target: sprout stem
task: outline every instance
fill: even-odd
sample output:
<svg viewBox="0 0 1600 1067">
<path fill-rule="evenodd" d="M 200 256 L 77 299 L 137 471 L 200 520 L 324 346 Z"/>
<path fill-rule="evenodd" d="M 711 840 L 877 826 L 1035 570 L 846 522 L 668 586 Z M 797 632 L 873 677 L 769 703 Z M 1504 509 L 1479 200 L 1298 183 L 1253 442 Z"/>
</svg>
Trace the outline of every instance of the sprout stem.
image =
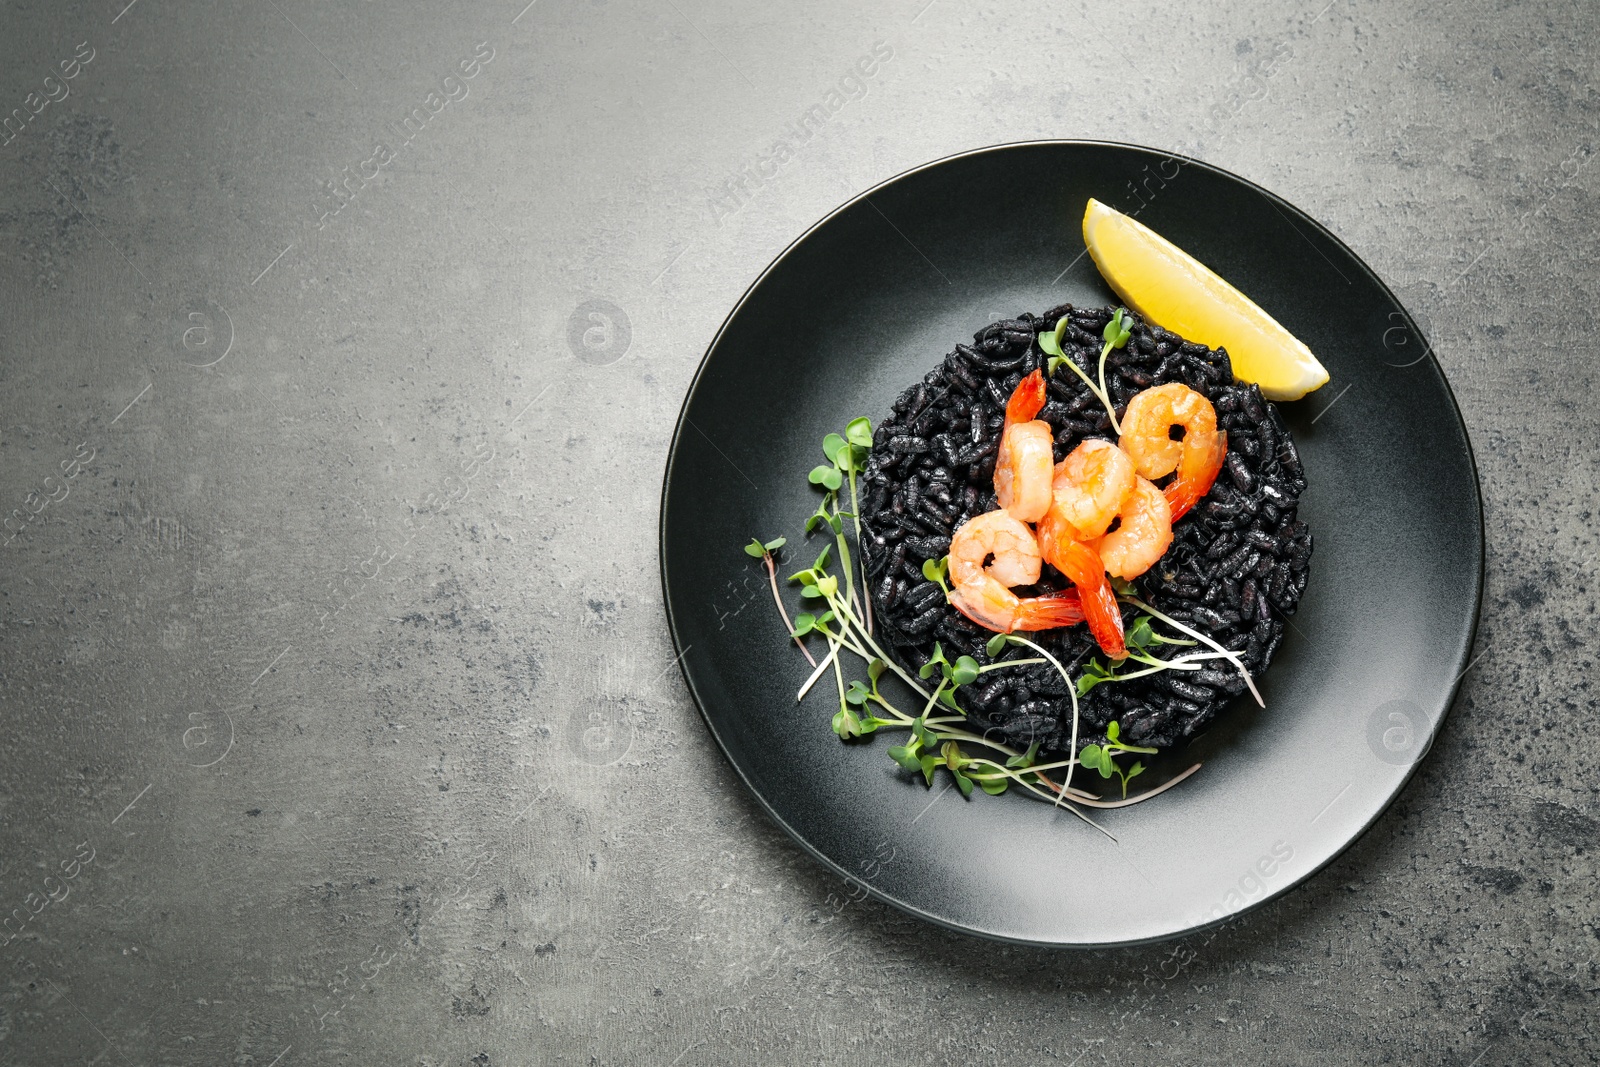
<svg viewBox="0 0 1600 1067">
<path fill-rule="evenodd" d="M 1156 661 L 1152 658 L 1133 656 L 1128 657 L 1139 662 L 1155 662 L 1156 665 L 1142 670 L 1124 674 L 1111 675 L 1104 681 L 1119 682 L 1146 676 L 1170 669 L 1185 671 L 1200 670 L 1199 661 L 1232 658 L 1226 653 L 1208 652 L 1189 654 L 1170 661 Z"/>
<path fill-rule="evenodd" d="M 826 658 L 817 666 L 797 693 L 797 703 L 802 701 L 806 695 L 826 670 L 830 662 L 836 660 L 837 647 L 836 645 Z"/>
<path fill-rule="evenodd" d="M 1093 808 L 1108 809 L 1131 806 L 1152 798 L 1175 786 L 1199 770 L 1203 764 L 1197 763 L 1160 786 L 1131 798 L 1116 801 L 1092 800 L 1077 797 L 1077 802 Z"/>
<path fill-rule="evenodd" d="M 763 553 L 763 559 L 769 574 L 769 581 L 774 601 L 786 627 L 786 631 L 792 635 L 795 643 L 812 666 L 816 668 L 816 661 L 799 636 L 794 634 L 795 628 L 789 617 L 781 598 L 777 583 L 775 565 L 770 551 Z"/>
<path fill-rule="evenodd" d="M 1106 410 L 1115 429 L 1118 424 L 1114 409 L 1106 392 L 1095 383 L 1084 370 L 1078 367 L 1076 363 L 1071 357 L 1063 355 L 1061 359 L 1085 384 L 1095 396 L 1099 399 Z M 1104 351 L 1101 356 L 1103 365 Z"/>
<path fill-rule="evenodd" d="M 865 629 L 869 637 L 873 628 L 872 606 L 867 585 L 866 562 L 866 551 L 862 540 L 856 471 L 853 448 L 847 455 L 853 522 L 855 530 L 857 547 L 862 556 L 862 569 L 860 577 L 863 611 L 865 618 Z"/>
<path fill-rule="evenodd" d="M 1213 639 L 1173 619 L 1133 596 L 1122 594 L 1121 599 L 1138 607 L 1155 617 L 1206 644 L 1228 659 L 1240 673 L 1260 707 L 1265 708 L 1265 703 L 1251 676 L 1237 653 L 1224 647 Z"/>
<path fill-rule="evenodd" d="M 1122 430 L 1114 410 L 1109 401 L 1109 393 L 1105 381 L 1105 365 L 1107 356 L 1114 344 L 1108 339 L 1103 345 L 1099 358 L 1098 370 L 1099 378 L 1099 385 L 1098 394 L 1106 408 L 1110 417 L 1113 431 L 1121 436 Z"/>
<path fill-rule="evenodd" d="M 829 606 L 834 610 L 837 617 L 847 625 L 853 625 L 864 641 L 866 647 L 872 650 L 875 656 L 883 660 L 895 674 L 908 684 L 917 694 L 926 698 L 929 692 L 890 656 L 886 654 L 866 630 L 861 621 L 847 604 L 840 602 L 836 595 L 828 598 Z"/>
<path fill-rule="evenodd" d="M 1072 765 L 1069 765 L 1063 786 L 1063 791 L 1070 787 L 1072 775 L 1076 765 L 1077 745 L 1079 730 L 1079 707 L 1076 684 L 1058 660 L 1044 648 L 1026 638 L 1022 638 L 1013 633 L 1008 636 L 1009 640 L 1028 646 L 1038 652 L 1056 667 L 1067 686 L 1073 709 L 1073 720 L 1069 753 L 1074 757 Z"/>
<path fill-rule="evenodd" d="M 1038 664 L 1048 662 L 1045 658 L 1029 658 L 1025 659 L 1003 661 L 979 667 L 979 674 L 998 669 L 1009 667 Z"/>
</svg>

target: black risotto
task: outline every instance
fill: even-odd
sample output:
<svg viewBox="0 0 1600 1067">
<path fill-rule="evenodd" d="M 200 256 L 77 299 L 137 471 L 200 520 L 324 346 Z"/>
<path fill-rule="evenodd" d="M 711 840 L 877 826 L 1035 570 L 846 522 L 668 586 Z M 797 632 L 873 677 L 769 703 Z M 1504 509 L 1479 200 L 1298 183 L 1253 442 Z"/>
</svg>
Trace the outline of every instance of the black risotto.
<svg viewBox="0 0 1600 1067">
<path fill-rule="evenodd" d="M 907 668 L 921 667 L 939 641 L 952 661 L 962 653 L 989 664 L 984 645 L 993 634 L 961 616 L 921 571 L 922 561 L 946 555 L 954 531 L 968 518 L 996 509 L 993 475 L 1007 400 L 1023 376 L 1046 364 L 1035 337 L 1069 315 L 1062 349 L 1093 376 L 1111 310 L 1065 307 L 988 325 L 900 396 L 875 433 L 875 444 L 864 472 L 863 547 L 880 637 Z M 1207 496 L 1174 525 L 1174 542 L 1162 558 L 1135 582 L 1141 599 L 1239 653 L 1254 676 L 1270 663 L 1307 582 L 1313 538 L 1295 510 L 1306 484 L 1296 448 L 1275 406 L 1254 386 L 1235 383 L 1226 351 L 1209 349 L 1134 318 L 1128 344 L 1106 358 L 1107 385 L 1119 413 L 1134 394 L 1151 386 L 1180 381 L 1211 399 L 1229 443 L 1225 465 Z M 1163 671 L 1146 678 L 1098 685 L 1080 701 L 1080 745 L 1104 740 L 1105 726 L 1115 718 L 1126 743 L 1166 747 L 1195 737 L 1246 685 L 1223 660 L 1220 666 L 1193 672 Z M 992 672 L 960 690 L 959 699 L 978 728 L 1021 748 L 1037 740 L 1046 752 L 1065 753 L 1070 747 L 1072 710 L 1067 685 L 1049 664 Z M 1079 377 L 1062 367 L 1048 383 L 1046 404 L 1038 416 L 1053 427 L 1057 462 L 1087 437 L 1115 438 L 1107 414 Z M 1053 652 L 1074 678 L 1098 650 L 1084 623 L 1027 636 Z M 1014 590 L 1024 597 L 1071 587 L 1048 563 L 1038 586 Z M 1124 608 L 1126 626 L 1138 613 Z M 1014 647 L 1001 658 L 1021 658 Z"/>
</svg>

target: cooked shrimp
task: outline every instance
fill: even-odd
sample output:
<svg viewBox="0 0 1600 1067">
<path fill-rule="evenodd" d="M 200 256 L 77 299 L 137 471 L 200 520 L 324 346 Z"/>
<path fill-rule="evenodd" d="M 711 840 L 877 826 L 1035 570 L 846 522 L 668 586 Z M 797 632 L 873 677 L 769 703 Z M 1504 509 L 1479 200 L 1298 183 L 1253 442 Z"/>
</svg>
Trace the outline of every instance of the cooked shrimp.
<svg viewBox="0 0 1600 1067">
<path fill-rule="evenodd" d="M 1129 454 L 1140 476 L 1151 480 L 1178 470 L 1178 478 L 1165 490 L 1175 522 L 1210 490 L 1226 454 L 1226 436 L 1217 432 L 1215 408 L 1207 398 L 1182 383 L 1170 383 L 1140 392 L 1129 401 L 1122 419 L 1121 448 Z M 1183 429 L 1182 440 L 1173 440 L 1170 433 L 1175 426 Z"/>
<path fill-rule="evenodd" d="M 1227 451 L 1227 432 L 1219 431 L 1211 435 L 1197 434 L 1195 446 L 1185 448 L 1177 470 L 1177 477 L 1164 491 L 1171 510 L 1171 521 L 1175 522 L 1205 496 L 1214 482 L 1225 460 Z M 1186 434 L 1184 442 L 1187 446 L 1191 437 Z"/>
<path fill-rule="evenodd" d="M 1044 630 L 1072 625 L 1085 618 L 1076 598 L 1059 595 L 1021 599 L 1011 592 L 1011 587 L 1036 583 L 1041 575 L 1041 558 L 1038 543 L 1028 526 L 1002 509 L 971 518 L 955 531 L 949 555 L 949 572 L 953 587 L 949 602 L 965 616 L 982 627 L 1002 633 Z"/>
<path fill-rule="evenodd" d="M 1092 634 L 1102 650 L 1114 659 L 1123 658 L 1126 654 L 1121 613 L 1101 559 L 1093 547 L 1080 541 L 1078 531 L 1060 515 L 1058 510 L 1052 509 L 1038 525 L 1038 541 L 1042 557 L 1073 583 L 1079 595 L 1080 607 Z"/>
<path fill-rule="evenodd" d="M 1102 562 L 1109 575 L 1131 580 L 1142 574 L 1164 554 L 1173 540 L 1170 505 L 1162 491 L 1143 477 L 1137 477 L 1134 488 L 1119 508 L 1117 515 L 1120 519 L 1119 527 L 1104 535 L 1095 546 Z"/>
<path fill-rule="evenodd" d="M 1034 522 L 1042 517 L 1051 505 L 1051 470 L 1053 459 L 1053 435 L 1049 423 L 1034 419 L 1045 403 L 1045 384 L 1041 372 L 1036 370 L 1022 380 L 1009 399 L 996 465 L 994 483 L 1000 507 L 1022 522 Z"/>
<path fill-rule="evenodd" d="M 1116 516 L 1124 501 L 1133 490 L 1136 476 L 1133 464 L 1125 452 L 1109 441 L 1090 439 L 1082 442 L 1060 463 L 1055 466 L 1052 479 L 1053 509 L 1079 532 L 1083 541 L 1102 535 Z"/>
</svg>

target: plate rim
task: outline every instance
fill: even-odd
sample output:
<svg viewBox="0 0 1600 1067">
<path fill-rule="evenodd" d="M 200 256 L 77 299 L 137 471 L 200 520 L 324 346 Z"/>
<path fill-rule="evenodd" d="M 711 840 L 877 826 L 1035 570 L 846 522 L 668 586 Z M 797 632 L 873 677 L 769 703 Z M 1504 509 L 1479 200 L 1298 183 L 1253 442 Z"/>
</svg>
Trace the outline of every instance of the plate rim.
<svg viewBox="0 0 1600 1067">
<path fill-rule="evenodd" d="M 1135 143 L 1087 138 L 1037 138 L 999 143 L 952 153 L 905 169 L 857 193 L 827 212 L 790 241 L 755 277 L 732 306 L 701 355 L 681 405 L 668 448 L 657 517 L 657 552 L 664 610 L 679 672 L 694 704 L 723 757 L 760 808 L 797 845 L 848 884 L 861 886 L 871 897 L 935 926 L 985 941 L 1062 951 L 1087 951 L 1133 947 L 1171 941 L 1226 925 L 1288 895 L 1343 855 L 1371 830 L 1407 788 L 1449 719 L 1471 664 L 1467 658 L 1475 646 L 1481 618 L 1486 572 L 1487 545 L 1480 474 L 1467 421 L 1433 345 L 1387 283 L 1350 246 L 1320 222 L 1290 202 L 1248 178 L 1194 157 Z M 1085 942 L 1059 941 L 1013 936 L 954 922 L 901 899 L 857 877 L 814 846 L 774 809 L 730 753 L 690 674 L 668 579 L 666 519 L 670 491 L 689 412 L 714 351 L 754 293 L 800 246 L 832 220 L 878 192 L 922 172 L 961 160 L 1020 148 L 1051 146 L 1093 147 L 1141 153 L 1194 166 L 1243 185 L 1303 220 L 1347 255 L 1404 317 L 1409 331 L 1423 340 L 1427 359 L 1437 373 L 1465 443 L 1468 468 L 1472 477 L 1472 503 L 1476 514 L 1477 564 L 1473 571 L 1472 613 L 1454 660 L 1456 672 L 1439 719 L 1421 752 L 1389 795 L 1353 835 L 1318 864 L 1242 908 L 1215 919 L 1151 937 Z"/>
</svg>

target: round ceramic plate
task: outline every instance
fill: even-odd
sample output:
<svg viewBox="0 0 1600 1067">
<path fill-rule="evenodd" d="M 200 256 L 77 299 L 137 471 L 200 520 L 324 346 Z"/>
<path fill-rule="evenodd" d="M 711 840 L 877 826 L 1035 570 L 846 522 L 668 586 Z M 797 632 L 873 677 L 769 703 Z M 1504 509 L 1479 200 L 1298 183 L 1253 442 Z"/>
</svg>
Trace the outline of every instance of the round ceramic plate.
<svg viewBox="0 0 1600 1067">
<path fill-rule="evenodd" d="M 1317 871 L 1370 826 L 1403 786 L 1442 724 L 1472 648 L 1484 558 L 1479 492 L 1467 434 L 1445 378 L 1410 315 L 1352 251 L 1302 211 L 1249 182 L 1200 162 L 1126 145 L 1055 140 L 995 147 L 944 159 L 896 177 L 840 207 L 793 243 L 751 286 L 713 340 L 687 397 L 673 441 L 663 492 L 660 557 L 670 625 L 687 683 L 719 745 L 765 809 L 803 846 L 843 877 L 905 911 L 965 932 L 1017 942 L 1081 947 L 1136 943 L 1187 933 L 1273 899 Z M 1285 641 L 1260 682 L 1267 708 L 1237 700 L 1205 735 L 1156 770 L 1202 761 L 1201 771 L 1149 803 L 1092 814 L 1110 836 L 1021 793 L 964 800 L 943 775 L 931 789 L 889 760 L 885 735 L 846 745 L 830 731 L 835 687 L 822 684 L 798 706 L 794 695 L 810 671 L 779 622 L 762 565 L 741 550 L 754 537 L 787 536 L 785 571 L 806 567 L 821 547 L 801 531 L 819 496 L 806 480 L 825 434 L 864 414 L 879 422 L 896 396 L 987 322 L 1068 302 L 1087 307 L 1116 303 L 1082 246 L 1080 219 L 1091 196 L 1136 216 L 1235 284 L 1310 346 L 1333 376 L 1322 390 L 1283 406 L 1309 480 L 1299 511 L 1316 538 L 1310 581 Z"/>
</svg>

